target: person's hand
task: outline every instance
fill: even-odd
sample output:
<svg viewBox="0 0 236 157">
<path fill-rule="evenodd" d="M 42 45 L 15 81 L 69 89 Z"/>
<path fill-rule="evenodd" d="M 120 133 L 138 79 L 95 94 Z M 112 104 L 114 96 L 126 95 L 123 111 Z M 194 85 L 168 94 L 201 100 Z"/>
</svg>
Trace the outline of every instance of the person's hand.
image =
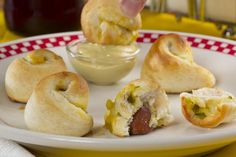
<svg viewBox="0 0 236 157">
<path fill-rule="evenodd" d="M 120 0 L 120 5 L 121 9 L 125 15 L 131 17 L 135 17 L 144 7 L 146 0 Z"/>
</svg>

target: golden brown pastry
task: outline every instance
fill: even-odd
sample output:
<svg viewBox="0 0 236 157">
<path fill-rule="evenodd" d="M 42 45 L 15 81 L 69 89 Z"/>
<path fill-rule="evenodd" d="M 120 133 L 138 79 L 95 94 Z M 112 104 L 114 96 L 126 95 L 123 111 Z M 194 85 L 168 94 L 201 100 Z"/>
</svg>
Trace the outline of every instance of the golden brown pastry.
<svg viewBox="0 0 236 157">
<path fill-rule="evenodd" d="M 131 82 L 122 89 L 117 95 L 114 102 L 110 100 L 107 101 L 107 111 L 105 117 L 105 126 L 115 135 L 123 137 L 124 136 L 137 135 L 141 135 L 146 134 L 158 127 L 164 126 L 170 123 L 173 117 L 170 115 L 168 98 L 164 91 L 155 84 L 146 80 L 136 80 Z"/>
<path fill-rule="evenodd" d="M 207 128 L 211 128 L 216 127 L 222 123 L 225 123 L 233 121 L 236 117 L 236 100 L 233 95 L 229 93 L 219 89 L 209 88 L 201 88 L 203 89 L 193 90 L 192 94 L 188 93 L 183 93 L 180 95 L 181 99 L 182 108 L 182 112 L 186 119 L 193 124 L 197 126 Z"/>
<path fill-rule="evenodd" d="M 125 16 L 120 9 L 119 0 L 89 0 L 84 7 L 82 12 L 81 19 L 81 23 L 83 32 L 88 41 L 95 43 L 102 44 L 124 45 L 129 44 L 135 41 L 138 36 L 138 31 L 141 27 L 141 18 L 139 14 L 136 17 L 132 18 Z"/>
<path fill-rule="evenodd" d="M 43 78 L 48 75 L 66 70 L 66 67 L 64 62 L 62 58 L 54 53 L 54 52 L 44 49 L 40 49 L 29 53 L 25 58 L 18 58 L 13 61 L 8 67 L 5 78 L 5 86 L 7 94 L 9 98 L 15 101 L 25 103 L 27 102 L 33 90 L 33 89 L 39 81 Z"/>
<path fill-rule="evenodd" d="M 68 72 L 61 72 L 48 76 L 40 81 L 35 88 L 26 106 L 24 116 L 26 124 L 31 130 L 54 134 L 80 136 L 82 136 L 88 133 L 92 127 L 93 123 L 92 117 L 86 112 L 87 107 L 88 103 L 88 98 L 89 94 L 87 82 L 81 77 L 74 73 Z"/>
<path fill-rule="evenodd" d="M 142 69 L 141 74 L 141 78 L 146 79 L 150 79 L 155 82 L 159 84 L 167 93 L 178 93 L 186 91 L 190 91 L 194 89 L 197 89 L 205 87 L 213 87 L 215 84 L 215 77 L 211 72 L 195 63 L 192 56 L 192 51 L 190 46 L 187 41 L 182 38 L 176 34 L 167 34 L 169 35 L 164 35 L 155 41 L 145 59 Z"/>
</svg>

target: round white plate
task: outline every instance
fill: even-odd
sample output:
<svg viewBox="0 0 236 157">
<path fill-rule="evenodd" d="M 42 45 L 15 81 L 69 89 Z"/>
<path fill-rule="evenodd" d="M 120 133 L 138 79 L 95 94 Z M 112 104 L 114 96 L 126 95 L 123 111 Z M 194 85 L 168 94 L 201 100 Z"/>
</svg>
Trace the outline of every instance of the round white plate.
<svg viewBox="0 0 236 157">
<path fill-rule="evenodd" d="M 81 32 L 76 32 L 53 34 L 24 39 L 6 43 L 0 45 L 0 133 L 0 137 L 11 139 L 29 146 L 53 147 L 57 148 L 90 151 L 115 151 L 119 152 L 126 151 L 160 151 L 175 150 L 208 146 L 210 148 L 200 152 L 216 148 L 229 143 L 236 139 L 236 122 L 222 125 L 214 129 L 204 129 L 193 126 L 185 120 L 181 113 L 180 106 L 179 95 L 168 95 L 171 106 L 171 111 L 176 120 L 170 125 L 166 127 L 158 129 L 147 135 L 141 136 L 135 136 L 124 138 L 119 138 L 112 135 L 103 127 L 104 123 L 105 103 L 108 98 L 114 98 L 119 90 L 130 81 L 139 78 L 140 70 L 143 60 L 151 45 L 159 35 L 169 33 L 161 31 L 141 31 L 138 41 L 142 48 L 138 58 L 137 64 L 130 74 L 119 82 L 110 86 L 98 86 L 93 84 L 89 84 L 90 92 L 90 98 L 88 112 L 93 116 L 95 124 L 93 128 L 92 133 L 85 137 L 76 137 L 53 135 L 31 131 L 26 128 L 23 117 L 24 110 L 22 108 L 25 104 L 16 103 L 9 100 L 5 92 L 4 83 L 5 71 L 13 59 L 25 56 L 25 52 L 40 48 L 48 48 L 55 52 L 63 57 L 70 71 L 74 71 L 68 60 L 65 49 L 65 45 L 72 40 L 82 38 Z M 219 87 L 236 95 L 236 88 L 235 84 L 236 78 L 236 56 L 236 42 L 228 40 L 205 36 L 183 33 L 179 33 L 192 44 L 194 58 L 197 63 L 207 68 L 216 76 L 217 81 L 216 87 Z M 214 145 L 216 147 L 210 147 Z"/>
</svg>

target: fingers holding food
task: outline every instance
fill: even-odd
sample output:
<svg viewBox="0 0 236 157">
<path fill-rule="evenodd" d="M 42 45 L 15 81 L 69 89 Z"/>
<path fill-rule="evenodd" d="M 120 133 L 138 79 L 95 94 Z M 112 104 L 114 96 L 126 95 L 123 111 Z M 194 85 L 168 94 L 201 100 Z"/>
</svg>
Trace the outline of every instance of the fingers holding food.
<svg viewBox="0 0 236 157">
<path fill-rule="evenodd" d="M 233 95 L 229 93 L 219 89 L 209 88 L 202 88 L 204 89 L 193 90 L 192 94 L 187 93 L 183 93 L 180 95 L 181 99 L 182 108 L 182 112 L 186 119 L 194 125 L 201 127 L 208 128 L 213 128 L 223 123 L 231 122 L 232 120 L 236 119 L 236 100 Z"/>
<path fill-rule="evenodd" d="M 215 84 L 215 77 L 211 72 L 204 68 L 194 62 L 192 55 L 192 51 L 190 46 L 185 39 L 181 38 L 178 34 L 168 34 L 162 36 L 155 41 L 145 59 L 141 72 L 141 78 L 145 79 L 149 79 L 157 83 L 168 93 L 178 93 L 188 91 L 205 87 L 213 87 Z"/>
<path fill-rule="evenodd" d="M 144 8 L 146 0 L 120 0 L 120 5 L 121 9 L 125 15 L 130 16 L 128 17 L 133 17 L 137 16 L 138 13 L 141 12 L 142 9 Z"/>
<path fill-rule="evenodd" d="M 65 135 L 82 136 L 88 133 L 92 127 L 93 123 L 92 117 L 86 111 L 88 103 L 88 94 L 89 96 L 88 86 L 85 80 L 81 77 L 74 73 L 68 72 L 61 72 L 48 76 L 40 81 L 35 88 L 32 95 L 27 103 L 24 116 L 26 124 L 31 130 L 49 133 L 56 134 Z"/>
<path fill-rule="evenodd" d="M 91 0 L 86 3 L 86 4 L 83 9 L 81 17 L 81 23 L 83 32 L 88 41 L 91 42 L 100 44 L 121 45 L 127 45 L 135 41 L 138 36 L 138 31 L 141 27 L 141 18 L 139 14 L 137 16 L 133 17 L 128 17 L 124 15 L 120 8 L 119 0 Z"/>
<path fill-rule="evenodd" d="M 20 102 L 26 103 L 32 93 L 33 89 L 39 81 L 43 78 L 48 75 L 66 70 L 66 67 L 64 62 L 62 58 L 54 53 L 54 52 L 44 49 L 40 49 L 30 52 L 26 57 L 22 58 L 18 58 L 13 61 L 8 67 L 5 77 L 5 86 L 7 94 L 11 99 L 15 101 Z"/>
<path fill-rule="evenodd" d="M 157 85 L 145 80 L 137 80 L 131 82 L 120 91 L 117 95 L 114 102 L 110 100 L 107 101 L 107 111 L 105 117 L 105 125 L 110 131 L 112 133 L 118 136 L 125 136 L 146 134 L 150 132 L 155 128 L 167 125 L 172 119 L 169 110 L 169 106 L 167 97 L 164 91 L 157 86 Z"/>
</svg>

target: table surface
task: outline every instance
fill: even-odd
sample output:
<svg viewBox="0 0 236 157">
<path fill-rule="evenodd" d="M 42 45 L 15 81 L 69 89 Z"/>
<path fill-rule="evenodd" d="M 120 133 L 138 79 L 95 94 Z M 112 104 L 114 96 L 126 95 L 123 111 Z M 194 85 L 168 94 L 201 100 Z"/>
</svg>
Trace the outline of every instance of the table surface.
<svg viewBox="0 0 236 157">
<path fill-rule="evenodd" d="M 157 14 L 145 10 L 142 14 L 143 18 L 143 29 L 150 29 L 169 30 L 180 31 L 196 33 L 216 36 L 220 37 L 222 32 L 221 32 L 217 29 L 215 25 L 211 23 L 199 22 L 196 21 L 191 19 L 184 19 L 182 23 L 176 23 L 175 19 L 172 15 L 162 14 L 157 15 Z M 24 37 L 19 36 L 8 30 L 5 24 L 3 12 L 0 9 L 0 43 L 2 43 L 13 40 L 18 39 Z M 233 156 L 236 152 L 236 143 L 234 143 L 219 150 L 207 156 L 208 157 L 220 157 Z M 167 23 L 162 25 L 157 25 L 156 21 L 158 21 L 162 23 Z M 189 27 L 189 25 L 193 26 L 195 27 Z M 41 155 L 35 155 L 39 157 Z M 197 28 L 193 30 L 192 28 Z"/>
</svg>

